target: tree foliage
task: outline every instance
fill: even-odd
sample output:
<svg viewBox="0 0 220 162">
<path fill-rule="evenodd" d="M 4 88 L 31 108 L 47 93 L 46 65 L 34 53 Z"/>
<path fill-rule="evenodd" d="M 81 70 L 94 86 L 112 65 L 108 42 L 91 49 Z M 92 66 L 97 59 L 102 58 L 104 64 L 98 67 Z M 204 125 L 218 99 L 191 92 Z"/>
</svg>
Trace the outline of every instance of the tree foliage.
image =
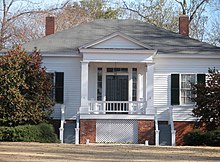
<svg viewBox="0 0 220 162">
<path fill-rule="evenodd" d="M 20 46 L 18 46 L 10 50 L 4 55 L 0 57 L 0 113 L 0 125 L 11 126 L 21 125 L 26 124 L 37 124 L 42 122 L 49 117 L 51 112 L 52 102 L 49 96 L 52 87 L 51 82 L 46 73 L 45 68 L 42 68 L 42 58 L 38 51 L 36 50 L 30 55 L 25 52 Z"/>
<path fill-rule="evenodd" d="M 215 129 L 220 126 L 220 74 L 218 70 L 214 69 L 209 69 L 207 76 L 207 80 L 206 84 L 197 84 L 193 86 L 193 92 L 196 94 L 194 99 L 196 103 L 196 107 L 193 110 L 193 114 L 194 116 L 199 118 L 199 126 L 205 126 L 207 130 L 211 130 Z"/>
<path fill-rule="evenodd" d="M 119 8 L 115 9 L 108 5 L 108 3 L 102 0 L 82 0 L 78 2 L 70 3 L 65 7 L 57 12 L 55 10 L 54 14 L 56 15 L 56 30 L 58 31 L 70 28 L 77 25 L 82 24 L 80 23 L 90 22 L 96 19 L 113 19 L 118 18 L 118 17 L 120 14 L 120 10 Z"/>
<path fill-rule="evenodd" d="M 39 0 L 38 2 L 27 0 L 4 0 L 0 1 L 0 50 L 4 48 L 7 48 L 16 44 L 27 42 L 27 41 L 38 38 L 44 36 L 41 34 L 45 31 L 42 30 L 42 26 L 40 26 L 40 22 L 44 23 L 44 19 L 40 17 L 42 17 L 42 15 L 48 14 L 63 8 L 64 7 L 68 4 L 69 0 L 66 0 L 66 2 L 60 6 L 53 7 L 47 8 L 42 7 L 43 5 Z"/>
<path fill-rule="evenodd" d="M 153 0 L 131 1 L 129 4 L 126 0 L 121 0 L 123 5 L 122 4 L 122 9 L 126 10 L 125 14 L 126 14 L 128 18 L 138 18 L 162 28 L 175 32 L 179 31 L 178 27 L 179 23 L 178 19 L 181 14 L 189 16 L 190 37 L 198 40 L 207 42 L 215 45 L 219 45 L 218 40 L 215 36 L 220 34 L 216 34 L 211 30 L 207 29 L 213 28 L 215 24 L 211 21 L 213 18 L 218 17 L 217 13 L 218 13 L 220 6 L 219 0 L 211 0 L 213 1 L 205 0 L 158 0 Z"/>
</svg>

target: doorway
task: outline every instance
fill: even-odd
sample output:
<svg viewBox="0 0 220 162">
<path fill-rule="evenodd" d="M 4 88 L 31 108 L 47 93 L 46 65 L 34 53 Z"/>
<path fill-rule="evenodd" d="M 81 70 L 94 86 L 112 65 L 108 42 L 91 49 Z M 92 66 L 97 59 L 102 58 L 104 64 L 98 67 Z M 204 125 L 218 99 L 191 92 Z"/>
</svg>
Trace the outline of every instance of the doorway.
<svg viewBox="0 0 220 162">
<path fill-rule="evenodd" d="M 106 78 L 106 101 L 128 101 L 128 75 L 107 75 Z M 118 113 L 128 112 L 128 104 L 122 103 L 107 103 L 106 108 L 107 106 L 107 112 L 111 112 L 110 113 L 114 111 L 114 112 L 118 111 Z"/>
</svg>

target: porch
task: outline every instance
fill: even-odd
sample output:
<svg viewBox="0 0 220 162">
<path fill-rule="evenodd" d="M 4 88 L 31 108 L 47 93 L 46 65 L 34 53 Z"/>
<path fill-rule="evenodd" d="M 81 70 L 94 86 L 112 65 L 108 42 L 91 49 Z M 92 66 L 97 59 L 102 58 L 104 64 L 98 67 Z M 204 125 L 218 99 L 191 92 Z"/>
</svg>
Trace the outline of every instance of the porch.
<svg viewBox="0 0 220 162">
<path fill-rule="evenodd" d="M 123 62 L 110 62 L 106 63 L 100 62 L 86 62 L 82 61 L 81 64 L 81 106 L 79 110 L 79 115 L 94 114 L 107 115 L 112 114 L 135 115 L 145 115 L 152 114 L 153 108 L 153 83 L 154 65 L 153 63 Z"/>
</svg>

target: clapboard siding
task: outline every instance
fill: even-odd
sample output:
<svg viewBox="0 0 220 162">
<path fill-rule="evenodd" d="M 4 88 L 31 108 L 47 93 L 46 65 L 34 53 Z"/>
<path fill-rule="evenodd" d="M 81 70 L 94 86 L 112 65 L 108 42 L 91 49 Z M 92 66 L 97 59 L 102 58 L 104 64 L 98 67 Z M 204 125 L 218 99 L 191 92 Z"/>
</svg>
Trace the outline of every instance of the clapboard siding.
<svg viewBox="0 0 220 162">
<path fill-rule="evenodd" d="M 68 119 L 73 119 L 79 109 L 80 105 L 80 78 L 80 58 L 62 57 L 64 58 L 58 57 L 44 57 L 43 60 L 43 65 L 48 69 L 46 70 L 51 71 L 64 72 L 64 103 L 66 107 L 65 117 Z M 60 119 L 60 104 L 56 104 L 54 107 L 54 111 L 51 117 L 55 119 Z"/>
<path fill-rule="evenodd" d="M 191 58 L 187 59 L 182 58 L 178 59 L 170 58 L 155 58 L 155 64 L 154 85 L 154 103 L 155 107 L 161 107 L 159 108 L 158 109 L 158 120 L 168 120 L 167 112 L 168 108 L 170 105 L 171 78 L 171 74 L 176 73 L 207 73 L 208 69 L 208 68 L 212 68 L 215 67 L 216 69 L 220 69 L 220 64 L 218 59 L 195 59 Z M 192 112 L 193 106 L 174 106 L 173 108 L 173 112 L 174 120 L 177 121 L 191 121 L 196 119 L 192 116 Z"/>
<path fill-rule="evenodd" d="M 165 74 L 159 74 L 155 73 L 154 78 L 154 104 L 155 106 L 168 105 L 168 97 L 169 99 L 168 94 L 169 96 L 168 83 L 169 85 L 168 79 L 169 75 Z"/>
</svg>

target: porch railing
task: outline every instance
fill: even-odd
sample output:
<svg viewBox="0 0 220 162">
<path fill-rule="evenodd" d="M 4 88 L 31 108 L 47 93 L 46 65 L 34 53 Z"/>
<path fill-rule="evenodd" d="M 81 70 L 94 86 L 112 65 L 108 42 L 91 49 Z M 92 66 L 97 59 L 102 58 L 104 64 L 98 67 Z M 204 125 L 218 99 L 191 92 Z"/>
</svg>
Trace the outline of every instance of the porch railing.
<svg viewBox="0 0 220 162">
<path fill-rule="evenodd" d="M 89 113 L 99 114 L 112 113 L 120 113 L 137 114 L 144 114 L 145 110 L 145 109 L 147 105 L 146 101 L 89 101 Z"/>
</svg>

